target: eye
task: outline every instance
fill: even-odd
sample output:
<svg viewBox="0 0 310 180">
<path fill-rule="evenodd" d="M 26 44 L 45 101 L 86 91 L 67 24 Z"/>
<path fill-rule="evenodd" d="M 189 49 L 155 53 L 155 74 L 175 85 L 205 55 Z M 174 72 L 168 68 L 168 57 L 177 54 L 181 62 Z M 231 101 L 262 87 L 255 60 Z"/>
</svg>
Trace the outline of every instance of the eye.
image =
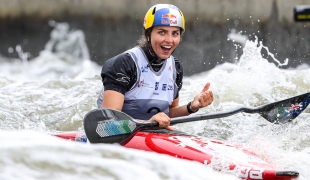
<svg viewBox="0 0 310 180">
<path fill-rule="evenodd" d="M 174 33 L 173 31 L 173 36 L 179 36 L 179 31 L 175 31 Z"/>
<path fill-rule="evenodd" d="M 164 35 L 165 33 L 165 31 L 160 31 L 158 32 L 160 35 Z"/>
</svg>

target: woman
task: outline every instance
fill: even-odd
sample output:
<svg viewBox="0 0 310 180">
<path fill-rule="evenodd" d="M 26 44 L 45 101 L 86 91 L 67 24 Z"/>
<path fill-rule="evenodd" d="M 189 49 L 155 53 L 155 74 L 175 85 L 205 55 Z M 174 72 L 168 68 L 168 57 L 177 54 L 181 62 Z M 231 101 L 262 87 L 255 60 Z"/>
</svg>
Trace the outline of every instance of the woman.
<svg viewBox="0 0 310 180">
<path fill-rule="evenodd" d="M 181 36 L 185 30 L 185 22 L 183 14 L 176 6 L 168 4 L 158 4 L 151 7 L 147 12 L 144 19 L 144 31 L 140 40 L 138 41 L 139 45 L 106 61 L 102 69 L 101 75 L 104 88 L 101 92 L 97 102 L 99 108 L 109 108 L 122 111 L 136 119 L 152 121 L 157 121 L 160 126 L 171 130 L 173 129 L 170 125 L 170 118 L 189 115 L 212 103 L 213 99 L 212 91 L 209 91 L 210 83 L 207 83 L 203 89 L 193 100 L 186 105 L 179 106 L 179 92 L 182 88 L 183 70 L 180 61 L 171 55 L 179 44 L 181 40 Z"/>
</svg>

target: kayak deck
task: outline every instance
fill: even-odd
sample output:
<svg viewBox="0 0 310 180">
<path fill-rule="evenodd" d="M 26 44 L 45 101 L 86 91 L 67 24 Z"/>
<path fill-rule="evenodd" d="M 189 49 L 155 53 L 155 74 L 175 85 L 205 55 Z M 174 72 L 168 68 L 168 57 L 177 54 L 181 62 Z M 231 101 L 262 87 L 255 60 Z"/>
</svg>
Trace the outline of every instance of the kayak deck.
<svg viewBox="0 0 310 180">
<path fill-rule="evenodd" d="M 165 154 L 178 158 L 200 162 L 214 169 L 224 173 L 232 174 L 242 179 L 251 180 L 263 179 L 264 180 L 293 180 L 298 178 L 299 173 L 294 171 L 289 171 L 277 170 L 275 167 L 259 158 L 259 156 L 242 145 L 240 144 L 234 144 L 207 138 L 198 136 L 194 136 L 178 131 L 171 131 L 164 129 L 144 129 L 139 131 L 138 131 L 128 140 L 121 143 L 124 147 Z M 63 133 L 58 133 L 53 135 L 65 139 L 82 142 L 87 142 L 87 138 L 84 132 L 67 132 Z"/>
<path fill-rule="evenodd" d="M 196 161 L 200 162 L 209 166 L 216 170 L 226 173 L 233 174 L 243 179 L 262 179 L 266 180 L 269 179 L 290 180 L 298 178 L 299 173 L 294 171 L 284 171 L 278 170 L 270 164 L 260 159 L 257 154 L 247 149 L 242 144 L 232 144 L 216 140 L 203 137 L 187 135 L 187 134 L 181 132 L 165 130 L 143 130 L 136 133 L 132 139 L 124 145 L 125 147 L 155 152 L 162 154 L 167 154 L 179 158 Z"/>
</svg>

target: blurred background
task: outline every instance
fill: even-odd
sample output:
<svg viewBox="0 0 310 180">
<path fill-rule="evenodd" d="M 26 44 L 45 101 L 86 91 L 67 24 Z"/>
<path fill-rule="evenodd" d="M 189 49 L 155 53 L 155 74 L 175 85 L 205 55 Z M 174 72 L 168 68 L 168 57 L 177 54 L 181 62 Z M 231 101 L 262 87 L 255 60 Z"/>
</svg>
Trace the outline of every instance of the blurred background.
<svg viewBox="0 0 310 180">
<path fill-rule="evenodd" d="M 166 1 L 142 0 L 0 0 L 0 179 L 42 179 L 46 180 L 63 179 L 146 179 L 150 180 L 229 179 L 224 173 L 228 162 L 233 162 L 240 155 L 228 153 L 222 156 L 210 165 L 215 171 L 190 161 L 176 161 L 167 156 L 139 151 L 134 151 L 115 145 L 86 146 L 57 139 L 49 134 L 70 131 L 84 131 L 83 118 L 85 114 L 97 107 L 97 97 L 102 88 L 100 73 L 102 65 L 106 60 L 134 46 L 142 33 L 143 18 L 150 7 L 158 3 L 171 3 L 179 7 L 185 15 L 186 29 L 180 45 L 173 54 L 182 60 L 185 75 L 180 93 L 180 105 L 187 104 L 200 92 L 206 82 L 210 82 L 214 98 L 212 105 L 200 110 L 198 114 L 211 113 L 233 110 L 241 106 L 256 107 L 308 92 L 310 88 L 310 35 L 310 22 L 294 22 L 294 6 L 299 5 L 310 5 L 310 0 L 174 0 Z M 210 119 L 206 121 L 184 123 L 176 125 L 176 129 L 186 133 L 229 142 L 243 145 L 257 154 L 265 161 L 280 169 L 299 171 L 301 180 L 310 180 L 310 107 L 290 123 L 279 125 L 270 123 L 257 114 L 239 113 L 230 117 Z M 218 170 L 223 167 L 220 175 Z"/>
<path fill-rule="evenodd" d="M 28 61 L 38 56 L 42 50 L 59 51 L 70 53 L 79 58 L 92 60 L 101 65 L 108 59 L 134 46 L 142 33 L 144 14 L 153 5 L 164 2 L 153 0 L 36 0 L 0 0 L 0 59 L 8 61 L 12 59 L 19 59 Z M 174 55 L 182 60 L 185 75 L 191 75 L 211 69 L 220 63 L 237 61 L 242 53 L 243 45 L 247 39 L 252 40 L 256 38 L 270 49 L 262 49 L 262 54 L 269 60 L 268 50 L 279 60 L 289 59 L 289 63 L 280 68 L 292 68 L 304 63 L 309 63 L 310 51 L 310 24 L 306 22 L 294 22 L 294 6 L 310 4 L 310 0 L 177 0 L 163 1 L 174 4 L 183 11 L 186 21 L 186 31 L 179 46 Z M 62 43 L 63 38 L 68 40 Z M 77 51 L 78 47 L 82 50 Z"/>
</svg>

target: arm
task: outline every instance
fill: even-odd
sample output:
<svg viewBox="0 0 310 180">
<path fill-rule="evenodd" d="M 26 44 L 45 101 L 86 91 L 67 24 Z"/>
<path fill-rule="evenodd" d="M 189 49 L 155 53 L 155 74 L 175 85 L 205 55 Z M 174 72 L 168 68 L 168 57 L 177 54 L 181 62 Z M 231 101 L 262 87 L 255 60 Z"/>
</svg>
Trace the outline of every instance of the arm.
<svg viewBox="0 0 310 180">
<path fill-rule="evenodd" d="M 170 113 L 168 114 L 171 118 L 175 117 L 186 116 L 190 114 L 189 110 L 188 112 L 188 107 L 192 112 L 196 112 L 201 108 L 211 104 L 213 101 L 213 96 L 212 91 L 209 90 L 210 84 L 211 83 L 207 83 L 204 88 L 194 99 L 190 104 L 189 108 L 188 106 L 187 108 L 188 104 L 181 106 L 179 106 L 179 96 L 177 95 L 172 103 L 169 108 Z M 178 91 L 179 93 L 182 88 L 183 74 L 183 69 L 182 65 L 178 59 L 175 59 L 176 70 L 177 74 L 176 81 L 177 86 L 179 87 Z"/>
<path fill-rule="evenodd" d="M 197 112 L 199 109 L 209 105 L 213 102 L 213 95 L 212 91 L 209 90 L 210 84 L 211 83 L 207 83 L 204 88 L 194 99 L 189 105 L 191 106 L 187 107 L 188 105 L 179 106 L 179 97 L 175 99 L 169 107 L 169 117 L 162 116 L 162 118 L 159 122 L 159 120 L 156 121 L 160 123 L 161 127 L 165 127 L 170 130 L 171 130 L 175 129 L 171 126 L 169 126 L 171 120 L 170 118 L 178 117 L 181 116 L 185 116 L 191 114 L 188 109 L 188 108 L 193 112 Z M 157 117 L 161 114 L 159 113 L 155 115 Z M 153 116 L 150 121 L 151 121 L 154 116 Z"/>
<path fill-rule="evenodd" d="M 104 108 L 109 108 L 121 111 L 124 103 L 124 96 L 123 94 L 113 90 L 106 90 L 104 93 L 103 97 L 102 106 Z"/>
<path fill-rule="evenodd" d="M 186 116 L 190 114 L 187 110 L 187 105 L 179 106 L 179 98 L 176 98 L 172 103 L 169 108 L 170 113 L 169 114 L 170 117 L 172 118 L 182 116 Z"/>
<path fill-rule="evenodd" d="M 211 90 L 209 90 L 210 84 L 211 83 L 207 83 L 202 91 L 197 95 L 196 95 L 194 99 L 191 103 L 189 107 L 191 111 L 196 112 L 201 108 L 205 107 L 209 105 L 213 102 L 213 94 Z M 176 98 L 172 103 L 169 108 L 170 112 L 169 116 L 172 118 L 174 117 L 185 116 L 190 114 L 187 108 L 187 104 L 182 106 L 179 106 L 179 98 Z"/>
<path fill-rule="evenodd" d="M 124 95 L 133 85 L 137 79 L 136 68 L 135 64 L 130 55 L 126 54 L 121 54 L 106 61 L 102 69 L 101 75 L 104 88 L 103 99 L 101 107 L 115 109 L 121 111 L 124 103 Z"/>
<path fill-rule="evenodd" d="M 170 106 L 169 107 L 169 116 L 172 118 L 181 116 L 185 116 L 190 114 L 187 110 L 187 105 L 179 106 L 179 93 L 182 88 L 183 82 L 182 84 L 183 78 L 183 68 L 181 63 L 180 60 L 175 58 L 176 73 L 177 73 L 176 79 L 176 83 L 178 87 L 178 92 L 174 100 Z"/>
</svg>

